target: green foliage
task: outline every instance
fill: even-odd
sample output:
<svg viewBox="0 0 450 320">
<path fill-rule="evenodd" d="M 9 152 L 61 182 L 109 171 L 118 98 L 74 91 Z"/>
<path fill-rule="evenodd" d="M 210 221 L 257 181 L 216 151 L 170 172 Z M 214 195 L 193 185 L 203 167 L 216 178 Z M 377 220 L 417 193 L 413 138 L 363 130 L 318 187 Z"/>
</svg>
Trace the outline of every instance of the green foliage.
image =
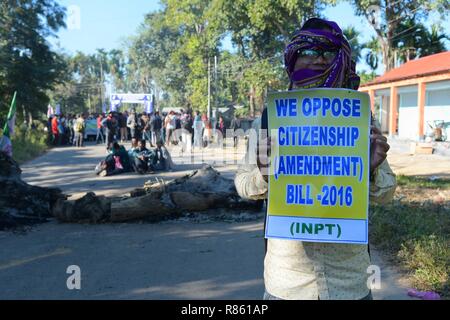
<svg viewBox="0 0 450 320">
<path fill-rule="evenodd" d="M 450 255 L 450 207 L 448 201 L 436 202 L 424 196 L 423 200 L 419 202 L 411 200 L 407 197 L 384 206 L 377 205 L 371 206 L 369 219 L 370 227 L 370 239 L 373 244 L 387 252 L 392 253 L 405 267 L 411 275 L 415 287 L 421 290 L 434 290 L 446 296 L 450 295 L 449 287 Z M 440 179 L 434 180 L 418 177 L 412 177 L 398 176 L 398 185 L 403 189 L 407 188 L 411 193 L 434 194 L 436 189 L 447 189 L 450 185 L 450 180 Z"/>
<path fill-rule="evenodd" d="M 359 42 L 360 33 L 355 27 L 351 26 L 343 30 L 343 32 L 349 43 L 352 51 L 352 58 L 357 64 L 361 58 L 362 53 L 361 52 L 365 45 Z"/>
<path fill-rule="evenodd" d="M 244 107 L 236 109 L 234 113 L 235 116 L 239 118 L 241 118 L 248 117 L 250 112 L 249 108 L 244 106 Z"/>
<path fill-rule="evenodd" d="M 14 134 L 12 138 L 13 154 L 13 158 L 20 164 L 30 160 L 40 155 L 48 149 L 48 135 L 45 129 L 45 125 L 42 121 L 34 120 L 31 128 L 24 124 L 20 126 L 16 125 Z"/>
<path fill-rule="evenodd" d="M 449 278 L 450 266 L 450 241 L 446 238 L 433 235 L 429 235 L 416 240 L 409 240 L 404 244 L 399 252 L 399 256 L 410 270 L 413 270 L 413 285 L 422 290 L 434 290 L 442 293 L 446 296 L 450 296 L 450 282 Z"/>
<path fill-rule="evenodd" d="M 381 48 L 378 40 L 376 37 L 372 37 L 368 42 L 364 44 L 364 47 L 368 50 L 366 54 L 365 59 L 366 62 L 372 70 L 373 72 L 378 68 L 379 62 L 379 55 L 382 53 Z"/>
<path fill-rule="evenodd" d="M 377 76 L 375 72 L 368 72 L 370 73 L 365 72 L 361 72 L 360 74 L 359 72 L 360 80 L 360 84 L 362 85 L 371 81 L 374 80 Z"/>
<path fill-rule="evenodd" d="M 400 55 L 409 55 L 412 47 L 410 44 L 415 44 L 419 50 L 428 46 L 425 42 L 416 40 L 416 35 L 419 30 L 421 25 L 428 17 L 431 12 L 438 12 L 444 22 L 448 14 L 450 7 L 448 0 L 438 0 L 434 1 L 422 0 L 410 0 L 400 1 L 380 0 L 376 1 L 370 0 L 351 0 L 357 15 L 364 16 L 371 25 L 376 33 L 377 39 L 380 45 L 382 60 L 387 72 L 395 67 L 395 51 L 400 52 Z M 373 5 L 380 7 L 380 14 L 377 18 L 379 23 L 371 23 L 373 19 L 368 10 Z M 374 57 L 370 57 L 371 62 L 375 64 Z M 404 27 L 409 23 L 409 27 Z M 407 46 L 402 48 L 402 44 Z"/>
<path fill-rule="evenodd" d="M 64 63 L 60 56 L 51 50 L 46 38 L 55 34 L 60 28 L 65 27 L 64 19 L 65 15 L 65 10 L 53 0 L 10 0 L 0 2 L 0 114 L 2 118 L 8 111 L 13 92 L 17 91 L 18 110 L 23 110 L 35 116 L 45 111 L 49 100 L 46 92 L 54 86 L 64 69 Z"/>
<path fill-rule="evenodd" d="M 169 96 L 169 102 L 163 102 L 164 105 L 180 106 L 205 111 L 208 103 L 208 63 L 211 83 L 211 107 L 230 105 L 248 105 L 251 115 L 264 107 L 266 90 L 286 89 L 288 84 L 283 67 L 282 58 L 284 46 L 291 36 L 307 18 L 319 15 L 325 4 L 336 4 L 334 0 L 307 2 L 292 0 L 277 1 L 271 0 L 260 0 L 256 1 L 242 0 L 235 1 L 211 0 L 180 1 L 164 0 L 161 11 L 148 15 L 138 34 L 130 40 L 128 52 L 130 59 L 130 66 L 145 72 L 152 80 L 153 87 L 162 89 Z M 220 42 L 226 36 L 230 36 L 233 44 L 237 50 L 235 54 L 220 49 Z M 217 57 L 218 67 L 214 69 L 214 57 Z"/>
<path fill-rule="evenodd" d="M 411 188 L 416 188 L 421 189 L 419 188 L 436 189 L 450 189 L 450 180 L 441 178 L 430 179 L 429 177 L 422 177 L 410 176 L 399 175 L 397 178 L 397 186 L 407 186 Z"/>
</svg>

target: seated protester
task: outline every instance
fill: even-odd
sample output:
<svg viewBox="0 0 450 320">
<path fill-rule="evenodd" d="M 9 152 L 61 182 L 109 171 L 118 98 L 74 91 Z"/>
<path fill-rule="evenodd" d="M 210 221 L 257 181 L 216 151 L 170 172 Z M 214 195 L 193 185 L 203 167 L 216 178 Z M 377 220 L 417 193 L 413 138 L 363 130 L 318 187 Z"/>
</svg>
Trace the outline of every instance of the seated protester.
<svg viewBox="0 0 450 320">
<path fill-rule="evenodd" d="M 152 169 L 153 160 L 155 157 L 154 152 L 146 148 L 146 140 L 139 140 L 138 147 L 133 149 L 130 159 L 133 167 L 134 171 L 142 174 L 146 173 L 149 169 Z"/>
<path fill-rule="evenodd" d="M 115 160 L 112 154 L 110 154 L 96 166 L 95 171 L 96 175 L 102 176 L 102 177 L 110 175 L 114 172 L 115 168 Z"/>
<path fill-rule="evenodd" d="M 157 148 L 155 149 L 156 153 L 156 163 L 154 167 L 155 170 L 161 170 L 165 171 L 168 170 L 172 170 L 175 166 L 173 162 L 170 154 L 166 147 L 163 145 L 162 141 L 158 141 L 157 144 Z"/>
<path fill-rule="evenodd" d="M 118 142 L 114 142 L 112 146 L 111 153 L 114 159 L 115 163 L 115 167 L 113 171 L 109 173 L 108 171 L 108 175 L 118 174 L 132 171 L 132 168 L 130 160 L 129 155 L 124 146 L 120 146 Z"/>
<path fill-rule="evenodd" d="M 135 151 L 138 147 L 138 139 L 136 138 L 132 138 L 131 141 L 131 146 L 129 150 L 128 149 L 128 153 L 130 158 L 130 161 L 134 155 L 135 157 Z"/>
</svg>

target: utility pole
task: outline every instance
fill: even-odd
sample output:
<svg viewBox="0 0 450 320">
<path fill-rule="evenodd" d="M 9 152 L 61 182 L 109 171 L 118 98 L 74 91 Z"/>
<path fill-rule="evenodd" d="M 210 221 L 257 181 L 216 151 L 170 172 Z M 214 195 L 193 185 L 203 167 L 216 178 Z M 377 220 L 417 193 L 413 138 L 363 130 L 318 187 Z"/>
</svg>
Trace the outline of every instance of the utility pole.
<svg viewBox="0 0 450 320">
<path fill-rule="evenodd" d="M 90 92 L 88 92 L 88 104 L 89 114 L 91 111 L 91 105 L 90 96 Z"/>
<path fill-rule="evenodd" d="M 209 120 L 211 116 L 211 77 L 210 62 L 210 58 L 208 58 L 208 98 L 207 115 L 207 116 Z"/>
<path fill-rule="evenodd" d="M 100 94 L 101 96 L 101 109 L 99 110 L 102 110 L 104 103 L 104 99 L 103 88 L 104 84 L 103 77 L 103 71 L 102 60 L 100 56 L 100 62 L 101 78 Z"/>
<path fill-rule="evenodd" d="M 217 81 L 217 56 L 215 56 L 214 59 L 214 97 L 215 115 L 215 119 L 217 123 L 218 113 L 218 103 L 217 98 L 218 94 Z"/>
</svg>

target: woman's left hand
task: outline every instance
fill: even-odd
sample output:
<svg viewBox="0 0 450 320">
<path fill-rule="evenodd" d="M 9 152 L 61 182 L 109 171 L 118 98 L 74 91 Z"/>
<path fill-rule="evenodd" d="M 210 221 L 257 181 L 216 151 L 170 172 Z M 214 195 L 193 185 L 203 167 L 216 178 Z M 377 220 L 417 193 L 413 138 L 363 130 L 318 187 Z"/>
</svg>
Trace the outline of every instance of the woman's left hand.
<svg viewBox="0 0 450 320">
<path fill-rule="evenodd" d="M 390 148 L 389 144 L 387 142 L 387 137 L 383 136 L 380 130 L 376 126 L 371 126 L 371 132 L 370 139 L 371 143 L 370 156 L 370 168 L 371 174 L 387 157 L 387 153 Z"/>
</svg>

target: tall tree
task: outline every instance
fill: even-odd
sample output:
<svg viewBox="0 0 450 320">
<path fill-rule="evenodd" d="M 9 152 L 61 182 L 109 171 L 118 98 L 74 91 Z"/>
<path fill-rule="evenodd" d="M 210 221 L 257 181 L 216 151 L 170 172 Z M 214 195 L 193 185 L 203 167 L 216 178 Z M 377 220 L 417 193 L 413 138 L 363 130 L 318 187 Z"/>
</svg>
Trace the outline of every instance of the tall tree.
<svg viewBox="0 0 450 320">
<path fill-rule="evenodd" d="M 407 37 L 411 33 L 428 17 L 430 12 L 439 12 L 443 19 L 447 16 L 450 8 L 450 3 L 446 0 L 437 0 L 433 1 L 423 0 L 351 0 L 351 2 L 356 9 L 357 14 L 366 18 L 376 33 L 377 38 L 380 44 L 382 55 L 382 60 L 385 67 L 385 71 L 388 71 L 395 67 L 394 41 Z M 414 24 L 411 28 L 398 32 L 398 27 L 402 22 L 409 19 L 413 19 Z"/>
<path fill-rule="evenodd" d="M 58 30 L 64 27 L 65 9 L 53 0 L 9 0 L 0 2 L 0 110 L 0 115 L 4 115 L 7 109 L 6 101 L 10 101 L 12 93 L 17 90 L 18 107 L 35 116 L 40 112 L 45 112 L 49 98 L 46 91 L 50 89 L 58 82 L 59 77 L 64 69 L 64 62 L 61 56 L 51 50 L 50 45 L 46 39 L 55 35 Z"/>
<path fill-rule="evenodd" d="M 372 37 L 368 42 L 364 44 L 364 47 L 368 50 L 365 56 L 365 60 L 366 62 L 373 72 L 378 69 L 379 61 L 379 57 L 381 54 L 381 48 L 379 44 L 378 40 L 376 37 Z"/>
<path fill-rule="evenodd" d="M 282 58 L 284 47 L 296 30 L 310 17 L 318 16 L 326 4 L 335 4 L 336 1 L 310 1 L 286 0 L 282 1 L 270 0 L 239 0 L 232 1 L 221 1 L 220 18 L 227 31 L 231 33 L 232 42 L 237 48 L 239 53 L 246 61 L 244 74 L 245 78 L 245 85 L 240 87 L 246 91 L 251 116 L 264 107 L 264 97 L 267 87 L 282 86 L 280 81 L 284 76 Z"/>
<path fill-rule="evenodd" d="M 349 26 L 343 30 L 343 32 L 349 43 L 352 50 L 352 58 L 357 64 L 361 58 L 362 54 L 362 51 L 365 45 L 359 42 L 359 38 L 361 33 L 360 31 L 356 30 L 356 28 L 352 26 Z"/>
</svg>

